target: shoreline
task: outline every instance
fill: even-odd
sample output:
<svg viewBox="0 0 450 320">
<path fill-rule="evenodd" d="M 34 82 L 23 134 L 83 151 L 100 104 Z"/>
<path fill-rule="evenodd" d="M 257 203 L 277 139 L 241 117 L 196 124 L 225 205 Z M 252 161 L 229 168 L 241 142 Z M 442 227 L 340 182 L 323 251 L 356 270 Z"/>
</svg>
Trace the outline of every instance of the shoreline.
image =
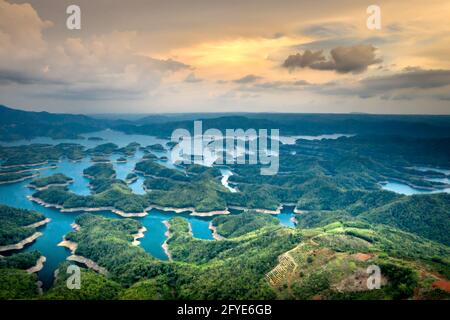
<svg viewBox="0 0 450 320">
<path fill-rule="evenodd" d="M 19 164 L 3 166 L 2 164 L 1 168 L 6 168 L 23 167 L 32 167 L 47 164 L 50 162 L 48 160 L 43 162 L 38 163 L 26 164 Z"/>
<path fill-rule="evenodd" d="M 44 256 L 40 256 L 35 265 L 35 266 L 31 267 L 25 271 L 30 274 L 33 273 L 39 272 L 43 268 L 44 264 L 46 261 L 46 257 Z"/>
<path fill-rule="evenodd" d="M 191 212 L 190 215 L 193 216 L 201 216 L 205 217 L 217 215 L 221 215 L 230 214 L 228 210 L 228 208 L 224 210 L 220 210 L 204 212 L 198 212 L 192 207 L 183 208 L 167 207 L 156 205 L 152 205 L 148 207 L 150 208 L 149 212 L 152 209 L 156 209 L 162 211 L 171 211 L 177 213 Z"/>
<path fill-rule="evenodd" d="M 38 238 L 43 235 L 41 232 L 35 232 L 35 233 L 30 236 L 31 237 L 26 238 L 15 244 L 0 246 L 0 252 L 15 250 L 19 250 L 23 249 L 26 245 L 33 242 Z"/>
<path fill-rule="evenodd" d="M 85 257 L 77 255 L 72 255 L 68 257 L 67 256 L 66 260 L 76 262 L 82 264 L 83 264 L 89 268 L 101 274 L 106 275 L 108 274 L 108 271 L 104 268 L 100 266 L 93 261 Z"/>
<path fill-rule="evenodd" d="M 23 227 L 28 228 L 37 228 L 46 224 L 52 221 L 50 220 L 52 219 L 46 218 L 45 219 L 29 225 Z"/>
<path fill-rule="evenodd" d="M 169 261 L 173 261 L 172 257 L 169 251 L 168 244 L 169 243 L 167 243 L 171 236 L 170 229 L 170 224 L 168 220 L 165 220 L 161 222 L 166 226 L 167 230 L 164 235 L 166 236 L 166 239 L 162 245 L 162 247 L 165 253 L 169 260 Z"/>
<path fill-rule="evenodd" d="M 269 209 L 253 208 L 249 208 L 237 206 L 229 206 L 229 209 L 239 210 L 246 211 L 254 211 L 258 213 L 267 214 L 280 214 L 284 206 L 285 205 L 281 204 L 274 210 Z"/>
<path fill-rule="evenodd" d="M 131 184 L 132 184 L 138 180 L 138 177 L 136 177 L 129 179 L 125 179 L 125 181 L 128 185 Z"/>
<path fill-rule="evenodd" d="M 26 197 L 29 200 L 38 203 L 38 204 L 48 208 L 54 208 L 60 210 L 61 213 L 65 213 L 82 212 L 84 211 L 89 212 L 106 211 L 110 211 L 121 216 L 126 218 L 137 217 L 143 217 L 148 214 L 144 209 L 144 212 L 138 213 L 127 213 L 117 209 L 113 207 L 103 207 L 91 208 L 87 207 L 69 208 L 65 208 L 61 205 L 53 204 L 48 203 L 38 198 L 37 198 L 30 195 Z"/>
<path fill-rule="evenodd" d="M 57 166 L 51 167 L 53 166 L 48 166 L 50 167 L 35 168 L 23 169 L 23 170 L 7 172 L 0 172 L 0 176 L 10 174 L 15 174 L 27 172 L 37 171 L 53 169 L 57 168 Z M 1 166 L 0 169 L 2 168 Z"/>
<path fill-rule="evenodd" d="M 72 254 L 74 254 L 78 246 L 79 245 L 75 242 L 68 240 L 65 239 L 65 236 L 62 241 L 56 245 L 58 246 L 66 248 L 70 250 Z"/>
<path fill-rule="evenodd" d="M 73 178 L 72 180 L 70 180 L 65 183 L 57 183 L 49 184 L 43 187 L 37 187 L 35 186 L 31 183 L 26 186 L 37 191 L 42 191 L 48 189 L 52 187 L 66 187 L 73 183 L 74 182 Z"/>
<path fill-rule="evenodd" d="M 406 185 L 411 188 L 423 191 L 431 191 L 429 192 L 435 191 L 439 191 L 445 189 L 450 185 L 446 184 L 445 184 L 437 186 L 436 185 L 430 186 L 421 186 L 415 185 L 409 181 L 398 178 L 391 178 L 388 180 L 384 180 L 377 183 L 382 187 L 389 183 L 397 183 Z"/>
<path fill-rule="evenodd" d="M 104 268 L 100 266 L 92 260 L 82 256 L 74 254 L 78 247 L 78 243 L 68 240 L 66 240 L 64 236 L 63 239 L 57 246 L 64 247 L 70 250 L 71 251 L 71 255 L 66 258 L 66 260 L 75 262 L 83 264 L 89 268 L 95 271 L 104 275 L 108 275 L 108 271 Z M 79 230 L 79 226 L 75 224 L 72 224 L 72 226 L 75 230 Z"/>
<path fill-rule="evenodd" d="M 48 203 L 38 198 L 28 195 L 27 199 L 45 207 L 58 209 L 61 213 L 86 212 L 109 211 L 125 218 L 144 217 L 148 215 L 152 209 L 177 213 L 181 213 L 190 212 L 189 216 L 208 217 L 219 215 L 226 215 L 230 214 L 229 209 L 232 209 L 246 211 L 254 211 L 263 214 L 280 214 L 285 205 L 288 206 L 287 204 L 280 204 L 276 210 L 256 208 L 248 208 L 237 206 L 230 206 L 223 210 L 218 210 L 203 212 L 198 212 L 192 207 L 181 208 L 161 206 L 159 205 L 153 204 L 143 210 L 143 212 L 135 213 L 127 213 L 113 207 L 95 207 L 93 208 L 89 207 L 67 208 L 61 205 Z M 293 212 L 297 214 L 304 212 L 294 207 Z"/>
<path fill-rule="evenodd" d="M 139 239 L 143 238 L 145 235 L 143 234 L 147 231 L 146 227 L 141 227 L 138 231 L 133 237 L 134 237 L 133 240 L 132 245 L 137 246 L 141 245 Z"/>
<path fill-rule="evenodd" d="M 32 175 L 20 178 L 15 180 L 3 181 L 0 182 L 0 185 L 5 184 L 10 184 L 25 181 L 25 180 L 34 178 L 40 175 L 40 173 L 38 172 Z"/>
<path fill-rule="evenodd" d="M 218 241 L 226 239 L 224 237 L 219 234 L 218 235 L 217 228 L 211 224 L 213 223 L 211 222 L 210 221 L 208 228 L 212 231 L 213 237 L 214 239 Z"/>
</svg>

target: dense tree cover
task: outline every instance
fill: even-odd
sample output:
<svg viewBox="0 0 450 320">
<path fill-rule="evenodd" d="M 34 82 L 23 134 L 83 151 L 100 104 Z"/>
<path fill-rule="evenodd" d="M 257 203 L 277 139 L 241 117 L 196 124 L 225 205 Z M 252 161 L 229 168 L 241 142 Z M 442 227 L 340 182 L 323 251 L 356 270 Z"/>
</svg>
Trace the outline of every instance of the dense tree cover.
<svg viewBox="0 0 450 320">
<path fill-rule="evenodd" d="M 34 266 L 41 255 L 38 251 L 32 251 L 28 252 L 22 252 L 8 256 L 4 257 L 0 257 L 0 269 L 8 268 L 11 269 L 20 269 L 25 270 L 30 268 Z"/>
<path fill-rule="evenodd" d="M 184 173 L 174 169 L 170 169 L 158 163 L 151 160 L 145 160 L 137 163 L 135 169 L 136 172 L 143 173 L 144 175 L 155 176 L 164 178 L 168 178 L 179 181 L 189 181 L 189 177 Z"/>
<path fill-rule="evenodd" d="M 217 232 L 221 235 L 228 238 L 233 237 L 237 237 L 245 234 L 252 231 L 259 229 L 264 226 L 271 225 L 275 225 L 279 224 L 279 220 L 269 215 L 259 214 L 252 212 L 245 212 L 238 215 L 220 216 L 213 219 L 212 224 L 217 227 Z"/>
<path fill-rule="evenodd" d="M 80 134 L 99 130 L 105 127 L 107 122 L 98 120 L 82 115 L 59 114 L 54 114 L 46 112 L 32 112 L 13 109 L 0 105 L 0 140 L 9 141 L 23 139 L 28 139 L 41 136 L 48 136 L 56 139 L 69 138 L 75 139 L 80 138 Z"/>
<path fill-rule="evenodd" d="M 44 215 L 38 212 L 29 210 L 22 209 L 18 209 L 3 205 L 0 205 L 0 245 L 8 245 L 17 243 L 26 238 L 32 235 L 36 231 L 34 228 L 30 228 L 26 227 L 26 226 L 45 219 Z"/>
<path fill-rule="evenodd" d="M 137 174 L 136 174 L 132 172 L 132 173 L 127 174 L 125 181 L 128 183 L 131 183 L 138 179 L 138 178 Z"/>
<path fill-rule="evenodd" d="M 199 212 L 205 212 L 217 210 L 224 210 L 228 206 L 222 196 L 222 194 L 227 192 L 225 188 L 217 181 L 209 177 L 202 177 L 204 178 L 193 179 L 190 184 L 180 183 L 172 184 L 168 190 L 153 190 L 148 195 L 151 202 L 161 206 L 184 208 L 192 207 Z M 162 186 L 169 187 L 167 182 Z M 151 183 L 144 184 L 151 187 Z"/>
<path fill-rule="evenodd" d="M 29 178 L 32 178 L 36 173 L 37 172 L 27 171 L 25 172 L 14 172 L 2 174 L 0 176 L 0 184 L 5 183 L 9 183 L 22 180 Z"/>
<path fill-rule="evenodd" d="M 66 235 L 67 239 L 78 243 L 78 247 L 75 253 L 91 259 L 108 270 L 108 274 L 112 279 L 125 286 L 129 286 L 142 279 L 149 278 L 165 273 L 166 269 L 165 264 L 147 254 L 142 248 L 132 245 L 133 234 L 136 234 L 141 225 L 138 221 L 130 219 L 108 219 L 88 214 L 84 214 L 77 217 L 75 222 L 81 226 L 80 231 L 72 232 Z"/>
<path fill-rule="evenodd" d="M 51 161 L 57 161 L 64 157 L 65 157 L 71 160 L 79 160 L 85 156 L 84 147 L 78 144 L 65 143 L 55 145 L 41 144 L 36 144 L 8 147 L 0 146 L 0 160 L 3 160 L 2 165 L 5 166 L 12 166 L 36 164 Z M 20 169 L 18 166 L 18 172 Z"/>
<path fill-rule="evenodd" d="M 133 156 L 136 152 L 137 150 L 140 146 L 140 144 L 136 142 L 132 142 L 123 147 L 116 150 L 116 151 L 125 155 L 126 156 Z"/>
<path fill-rule="evenodd" d="M 103 143 L 105 144 L 100 144 L 86 151 L 89 152 L 87 153 L 98 155 L 108 155 L 118 151 L 119 147 L 116 144 L 112 143 Z"/>
<path fill-rule="evenodd" d="M 74 180 L 73 179 L 68 177 L 65 175 L 61 173 L 57 173 L 52 175 L 44 177 L 33 179 L 34 180 L 30 182 L 30 185 L 36 188 L 40 188 L 55 184 L 65 184 L 70 182 Z"/>
<path fill-rule="evenodd" d="M 116 173 L 111 163 L 97 163 L 83 170 L 83 174 L 93 179 L 110 179 L 114 177 Z"/>
<path fill-rule="evenodd" d="M 163 145 L 158 143 L 159 144 L 155 144 L 147 146 L 146 149 L 155 151 L 159 151 L 160 152 L 165 151 L 165 149 Z"/>
<path fill-rule="evenodd" d="M 120 293 L 119 299 L 124 300 L 169 300 L 175 298 L 172 288 L 168 284 L 168 280 L 166 276 L 158 276 L 148 280 L 143 280 L 138 282 L 134 284 L 130 287 Z"/>
<path fill-rule="evenodd" d="M 163 190 L 168 191 L 178 186 L 180 183 L 171 179 L 166 178 L 152 177 L 148 176 L 150 177 L 146 177 L 144 181 L 144 185 L 147 190 Z"/>
<path fill-rule="evenodd" d="M 437 241 L 447 245 L 450 245 L 450 211 L 450 194 L 437 194 L 415 195 L 398 199 L 383 206 L 373 208 L 360 215 L 363 218 L 375 223 L 380 223 L 396 227 L 400 229 L 415 233 L 429 239 Z"/>
<path fill-rule="evenodd" d="M 94 183 L 102 182 L 104 184 L 100 185 L 96 184 L 96 193 L 92 195 L 81 196 L 69 191 L 65 188 L 61 187 L 51 187 L 42 191 L 38 191 L 33 194 L 33 197 L 38 198 L 47 203 L 63 206 L 63 207 L 68 209 L 73 208 L 91 208 L 110 207 L 129 213 L 141 213 L 150 204 L 146 196 L 133 194 L 131 190 L 124 182 L 110 184 L 112 180 L 95 180 Z"/>
<path fill-rule="evenodd" d="M 100 137 L 96 137 L 95 136 L 91 137 L 88 137 L 87 140 L 92 141 L 103 141 L 104 139 Z"/>
<path fill-rule="evenodd" d="M 247 114 L 246 116 L 229 115 L 225 116 L 215 115 L 183 115 L 176 119 L 172 118 L 154 122 L 148 117 L 148 122 L 144 120 L 134 123 L 119 125 L 114 129 L 128 133 L 133 133 L 165 137 L 169 137 L 173 131 L 178 128 L 186 129 L 193 133 L 193 119 L 202 119 L 203 131 L 211 128 L 218 129 L 225 133 L 226 128 L 259 129 L 281 129 L 281 135 L 315 135 L 335 133 L 366 134 L 387 135 L 398 135 L 418 137 L 449 137 L 450 118 L 443 116 L 439 117 L 425 116 L 385 115 L 332 114 Z"/>
<path fill-rule="evenodd" d="M 4 300 L 31 299 L 36 298 L 37 294 L 37 278 L 36 274 L 28 274 L 25 270 L 2 268 L 0 270 L 0 300 Z"/>
<path fill-rule="evenodd" d="M 192 269 L 184 270 L 178 281 L 180 286 L 177 291 L 181 298 L 196 299 L 244 299 L 248 298 L 257 299 L 267 299 L 274 298 L 274 294 L 265 279 L 265 275 L 276 263 L 278 255 L 294 246 L 300 241 L 301 237 L 291 230 L 270 224 L 256 231 L 231 240 L 215 241 L 209 241 L 194 239 L 188 232 L 187 221 L 179 216 L 170 220 L 172 236 L 169 240 L 169 249 L 175 260 L 180 261 L 191 262 Z"/>
<path fill-rule="evenodd" d="M 67 280 L 70 275 L 66 271 L 69 263 L 63 263 L 58 269 L 58 275 L 55 282 L 49 291 L 48 291 L 40 298 L 47 300 L 108 300 L 117 299 L 119 293 L 121 292 L 122 288 L 119 284 L 109 279 L 105 276 L 84 268 L 81 268 L 80 282 L 80 289 L 67 289 Z"/>
</svg>

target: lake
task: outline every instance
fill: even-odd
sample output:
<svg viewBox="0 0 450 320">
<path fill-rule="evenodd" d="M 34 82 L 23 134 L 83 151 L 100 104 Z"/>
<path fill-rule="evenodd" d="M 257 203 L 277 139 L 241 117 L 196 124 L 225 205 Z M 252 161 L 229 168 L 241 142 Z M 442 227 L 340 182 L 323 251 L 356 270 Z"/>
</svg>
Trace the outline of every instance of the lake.
<svg viewBox="0 0 450 320">
<path fill-rule="evenodd" d="M 397 182 L 388 182 L 383 184 L 382 185 L 382 189 L 395 192 L 400 194 L 407 195 L 421 194 L 434 193 L 440 193 L 444 192 L 446 193 L 450 193 L 450 188 L 446 188 L 437 190 L 422 189 L 418 188 L 414 188 L 406 184 L 401 183 Z"/>
<path fill-rule="evenodd" d="M 38 230 L 44 234 L 34 242 L 22 250 L 39 250 L 47 259 L 43 268 L 38 275 L 43 284 L 44 289 L 49 287 L 53 283 L 54 272 L 60 263 L 64 261 L 70 254 L 70 250 L 56 245 L 62 240 L 64 235 L 72 230 L 71 225 L 82 212 L 74 213 L 61 213 L 58 209 L 46 208 L 28 200 L 27 197 L 35 191 L 27 187 L 30 180 L 26 180 L 18 183 L 0 185 L 0 203 L 14 207 L 35 210 L 42 213 L 52 221 Z M 152 209 L 146 217 L 137 218 L 147 229 L 144 238 L 140 239 L 140 246 L 150 254 L 159 259 L 164 260 L 168 259 L 161 246 L 166 239 L 165 233 L 166 229 L 162 222 L 175 216 L 182 216 L 188 220 L 195 238 L 207 240 L 213 240 L 212 233 L 209 229 L 209 223 L 215 217 L 200 217 L 190 216 L 189 212 L 183 213 L 168 212 Z M 37 143 L 57 144 L 64 142 L 80 144 L 90 148 L 103 143 L 112 142 L 122 147 L 131 142 L 137 142 L 144 146 L 159 143 L 164 144 L 169 141 L 149 136 L 137 135 L 126 135 L 122 133 L 109 130 L 89 134 L 84 137 L 101 137 L 103 141 L 83 140 L 56 140 L 49 138 L 39 138 L 28 140 L 17 141 L 13 143 L 0 143 L 7 146 Z M 69 185 L 69 189 L 77 194 L 86 195 L 90 194 L 89 181 L 83 175 L 83 170 L 93 164 L 88 156 L 77 163 L 66 159 L 59 161 L 56 168 L 48 168 L 48 165 L 38 166 L 42 177 L 58 173 L 62 173 L 74 179 L 73 183 Z M 134 169 L 136 162 L 140 160 L 144 154 L 140 150 L 132 157 L 128 157 L 126 163 L 117 163 L 116 160 L 122 155 L 114 154 L 110 157 L 119 179 L 125 179 L 126 175 Z M 288 227 L 295 227 L 291 219 L 294 215 L 293 208 L 285 208 L 280 215 L 273 215 L 279 219 L 281 224 Z M 143 186 L 144 178 L 140 176 L 130 187 L 137 194 L 145 193 Z M 228 177 L 234 174 L 228 169 L 221 168 L 222 182 L 229 190 L 233 189 L 228 184 Z M 122 219 L 121 217 L 113 213 L 107 211 L 93 213 L 110 218 Z M 169 161 L 159 161 L 164 165 L 171 168 L 177 168 L 170 160 L 169 154 Z"/>
</svg>

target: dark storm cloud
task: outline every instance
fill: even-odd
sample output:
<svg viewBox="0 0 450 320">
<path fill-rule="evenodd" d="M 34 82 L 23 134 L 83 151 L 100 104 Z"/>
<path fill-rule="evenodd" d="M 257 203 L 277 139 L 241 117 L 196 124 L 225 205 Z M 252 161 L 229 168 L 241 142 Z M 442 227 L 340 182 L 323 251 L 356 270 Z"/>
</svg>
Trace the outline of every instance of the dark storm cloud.
<svg viewBox="0 0 450 320">
<path fill-rule="evenodd" d="M 303 54 L 299 53 L 292 55 L 288 56 L 288 57 L 284 62 L 282 66 L 288 69 L 293 70 L 297 68 L 302 68 L 309 67 L 318 62 L 322 62 L 326 60 L 322 53 L 322 51 L 318 51 L 314 52 L 310 50 L 305 50 Z"/>
<path fill-rule="evenodd" d="M 369 77 L 362 80 L 353 85 L 348 85 L 336 83 L 326 86 L 324 85 L 316 86 L 312 89 L 319 93 L 331 95 L 356 96 L 363 98 L 369 98 L 378 96 L 385 100 L 411 100 L 415 98 L 428 96 L 440 100 L 449 100 L 448 87 L 450 84 L 450 70 L 423 70 L 419 68 L 409 68 L 399 73 L 385 76 Z"/>
<path fill-rule="evenodd" d="M 450 70 L 424 70 L 416 68 L 408 68 L 406 71 L 401 73 L 387 76 L 373 77 L 367 78 L 361 81 L 361 83 L 364 87 L 373 91 L 380 91 L 396 89 L 411 88 L 419 88 L 424 89 L 441 87 L 450 85 Z"/>
<path fill-rule="evenodd" d="M 257 81 L 261 79 L 262 77 L 251 74 L 249 74 L 241 78 L 232 81 L 236 83 L 243 84 L 252 83 Z"/>
<path fill-rule="evenodd" d="M 0 85 L 21 84 L 19 85 L 41 84 L 61 84 L 65 82 L 53 79 L 46 79 L 48 78 L 38 76 L 34 74 L 21 71 L 13 70 L 0 69 Z"/>
<path fill-rule="evenodd" d="M 368 66 L 379 63 L 383 60 L 376 58 L 375 50 L 377 49 L 371 45 L 359 44 L 361 45 L 347 46 L 340 46 L 335 48 L 330 51 L 330 58 L 326 60 L 321 50 L 317 51 L 305 50 L 303 54 L 299 53 L 289 56 L 284 62 L 282 66 L 287 69 L 292 70 L 299 68 L 309 68 L 317 70 L 333 70 L 339 73 L 360 73 L 366 70 Z"/>
</svg>

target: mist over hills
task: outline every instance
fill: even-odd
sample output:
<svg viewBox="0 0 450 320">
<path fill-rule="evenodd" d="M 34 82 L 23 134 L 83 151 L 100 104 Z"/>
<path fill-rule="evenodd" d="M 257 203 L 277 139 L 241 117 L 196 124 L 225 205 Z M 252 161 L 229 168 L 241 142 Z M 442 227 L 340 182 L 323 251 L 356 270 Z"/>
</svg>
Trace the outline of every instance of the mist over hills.
<svg viewBox="0 0 450 320">
<path fill-rule="evenodd" d="M 218 113 L 189 113 L 148 115 L 141 117 L 117 114 L 92 116 L 73 114 L 25 111 L 0 105 L 0 140 L 9 141 L 24 139 L 29 139 L 39 136 L 47 136 L 57 139 L 68 138 L 79 139 L 81 134 L 109 128 L 131 134 L 140 134 L 164 137 L 170 136 L 171 132 L 179 127 L 193 131 L 193 120 L 203 120 L 203 131 L 209 128 L 226 129 L 248 128 L 261 129 L 280 129 L 280 135 L 313 135 L 338 133 L 384 135 L 393 135 L 415 137 L 450 137 L 450 116 L 414 115 L 382 115 L 360 114 L 304 114 L 282 113 L 240 113 L 236 114 Z"/>
</svg>

